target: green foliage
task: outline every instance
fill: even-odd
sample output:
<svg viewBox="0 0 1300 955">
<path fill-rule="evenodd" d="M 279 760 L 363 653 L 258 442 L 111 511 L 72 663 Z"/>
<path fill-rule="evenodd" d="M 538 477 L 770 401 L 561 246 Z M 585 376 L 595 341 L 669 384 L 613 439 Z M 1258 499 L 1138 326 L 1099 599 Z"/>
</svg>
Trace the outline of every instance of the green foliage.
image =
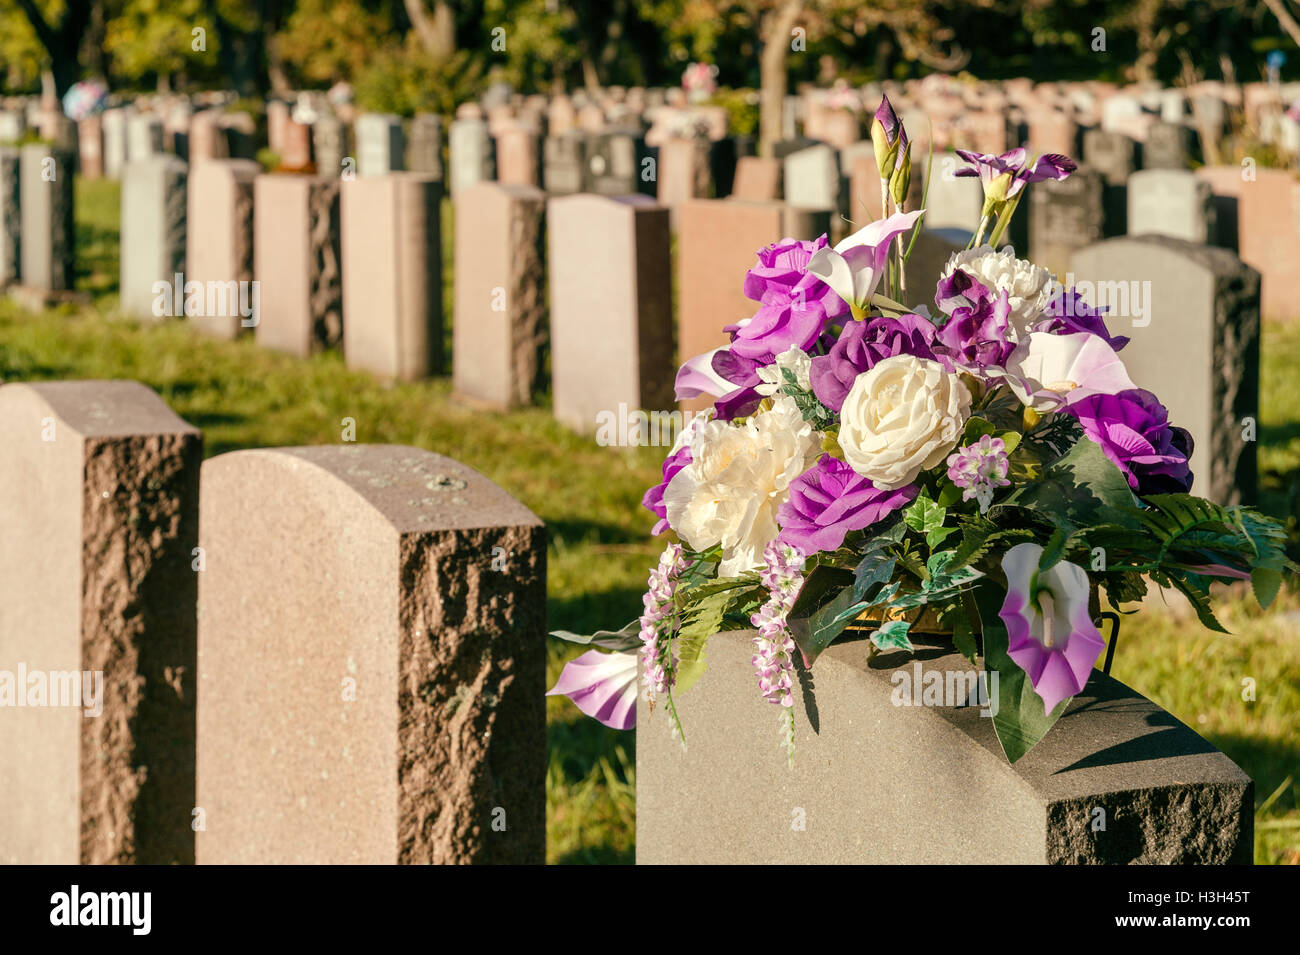
<svg viewBox="0 0 1300 955">
<path fill-rule="evenodd" d="M 366 111 L 410 116 L 418 112 L 438 113 L 447 119 L 453 116 L 457 105 L 473 98 L 481 89 L 485 65 L 482 57 L 469 50 L 459 50 L 444 60 L 435 61 L 412 43 L 405 46 L 379 52 L 361 72 L 355 82 L 356 106 Z"/>
<path fill-rule="evenodd" d="M 387 8 L 382 6 L 372 10 L 361 0 L 298 0 L 283 30 L 276 38 L 278 52 L 304 86 L 328 85 L 357 76 L 380 51 L 384 37 L 391 33 L 392 27 Z"/>
<path fill-rule="evenodd" d="M 734 135 L 745 136 L 757 136 L 760 118 L 760 111 L 757 93 L 751 89 L 718 89 L 710 101 L 710 105 L 721 106 L 726 109 L 729 117 L 729 128 Z"/>
<path fill-rule="evenodd" d="M 216 61 L 217 33 L 202 0 L 125 0 L 118 14 L 107 22 L 104 47 L 112 57 L 115 73 L 137 83 L 150 77 L 166 77 L 192 67 L 207 67 Z M 196 29 L 204 32 L 196 36 Z"/>
</svg>

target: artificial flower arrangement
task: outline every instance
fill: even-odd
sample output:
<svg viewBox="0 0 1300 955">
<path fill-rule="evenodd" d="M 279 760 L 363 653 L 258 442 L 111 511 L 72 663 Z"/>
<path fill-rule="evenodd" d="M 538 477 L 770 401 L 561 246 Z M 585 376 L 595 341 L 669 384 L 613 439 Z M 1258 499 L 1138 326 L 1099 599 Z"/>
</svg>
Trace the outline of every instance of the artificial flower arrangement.
<svg viewBox="0 0 1300 955">
<path fill-rule="evenodd" d="M 1099 589 L 1116 610 L 1143 597 L 1148 581 L 1186 594 L 1204 626 L 1223 632 L 1210 607 L 1211 582 L 1249 579 L 1261 607 L 1271 603 L 1288 568 L 1282 527 L 1249 507 L 1223 507 L 1190 494 L 1192 437 L 1169 422 L 1165 406 L 1131 380 L 1119 354 L 1129 339 L 1109 334 L 1103 316 L 1037 266 L 996 245 L 1031 182 L 1068 177 L 1077 167 L 1067 156 L 1045 155 L 1030 164 L 1024 148 L 996 156 L 958 151 L 967 164 L 956 175 L 980 177 L 985 197 L 980 225 L 966 250 L 951 256 L 929 305 L 906 308 L 905 266 L 924 211 L 905 209 L 912 163 L 907 133 L 885 99 L 871 130 L 881 177 L 882 217 L 837 244 L 786 239 L 762 250 L 743 287 L 758 311 L 727 329 L 730 344 L 687 361 L 676 379 L 678 399 L 709 393 L 718 401 L 684 428 L 642 503 L 658 517 L 653 533 L 675 533 L 650 577 L 642 616 L 617 632 L 555 635 L 600 647 L 569 663 L 552 693 L 567 694 L 586 714 L 623 729 L 635 722 L 638 662 L 644 699 L 664 705 L 674 734 L 687 741 L 674 703 L 704 672 L 706 643 L 716 631 L 757 629 L 752 660 L 758 692 L 779 709 L 781 740 L 793 762 L 796 651 L 806 666 L 849 627 L 868 629 L 873 650 L 912 649 L 909 632 L 949 633 L 956 650 L 997 676 L 993 724 L 1007 758 L 1013 763 L 1041 739 L 1085 685 L 1106 643 L 1099 630 Z"/>
</svg>

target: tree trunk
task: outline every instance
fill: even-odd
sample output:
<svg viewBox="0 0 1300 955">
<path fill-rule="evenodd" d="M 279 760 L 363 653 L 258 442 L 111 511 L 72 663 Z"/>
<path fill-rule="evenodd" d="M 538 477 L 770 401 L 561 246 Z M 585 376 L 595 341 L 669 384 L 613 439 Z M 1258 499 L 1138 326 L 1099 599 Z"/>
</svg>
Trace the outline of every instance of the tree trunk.
<svg viewBox="0 0 1300 955">
<path fill-rule="evenodd" d="M 50 57 L 50 71 L 54 81 L 55 93 L 59 99 L 80 79 L 81 71 L 79 56 L 81 44 L 90 22 L 92 0 L 66 0 L 62 16 L 56 27 L 47 22 L 33 0 L 17 0 L 18 4 L 30 23 L 38 39 Z"/>
<path fill-rule="evenodd" d="M 424 0 L 404 0 L 404 6 L 422 48 L 430 56 L 439 59 L 445 59 L 455 51 L 455 21 L 454 12 L 447 0 L 434 0 L 432 14 L 425 8 Z"/>
<path fill-rule="evenodd" d="M 797 19 L 803 8 L 803 0 L 787 0 L 765 18 L 760 61 L 761 104 L 760 113 L 760 155 L 771 156 L 774 145 L 782 139 L 783 109 L 787 86 L 787 63 L 791 45 L 791 35 Z"/>
</svg>

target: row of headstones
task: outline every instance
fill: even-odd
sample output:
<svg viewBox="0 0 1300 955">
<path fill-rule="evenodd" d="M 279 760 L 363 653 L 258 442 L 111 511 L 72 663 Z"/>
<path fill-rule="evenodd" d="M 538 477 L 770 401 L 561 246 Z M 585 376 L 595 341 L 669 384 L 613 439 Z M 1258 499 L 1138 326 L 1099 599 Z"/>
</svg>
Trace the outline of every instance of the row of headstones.
<svg viewBox="0 0 1300 955">
<path fill-rule="evenodd" d="M 586 433 L 614 424 L 603 440 L 637 441 L 638 411 L 672 410 L 675 360 L 727 343 L 721 326 L 753 314 L 740 280 L 758 249 L 785 236 L 818 235 L 835 227 L 831 211 L 775 201 L 691 199 L 678 206 L 678 310 L 673 317 L 669 210 L 646 197 L 548 196 L 533 187 L 478 183 L 456 198 L 454 350 L 453 386 L 458 397 L 501 410 L 532 402 L 549 356 L 554 415 L 569 426 Z M 409 380 L 442 370 L 441 245 L 437 180 L 403 173 L 346 181 L 302 175 L 262 175 L 254 163 L 218 160 L 197 165 L 187 189 L 187 170 L 176 158 L 157 157 L 129 167 L 123 195 L 122 302 L 128 312 L 187 315 L 205 330 L 230 338 L 250 323 L 260 344 L 301 355 L 341 342 L 348 365 Z M 1081 236 L 1058 273 L 1068 281 L 1111 283 L 1134 291 L 1109 305 L 1116 335 L 1132 324 L 1134 343 L 1124 357 L 1135 380 L 1161 397 L 1202 448 L 1201 491 L 1221 500 L 1254 497 L 1254 444 L 1240 439 L 1257 410 L 1260 278 L 1229 252 L 1197 244 L 1136 239 L 1153 253 L 1096 254 L 1094 249 L 1118 249 L 1084 226 L 1094 219 L 1098 196 L 1039 184 L 1030 209 L 1037 233 L 1059 242 Z M 947 259 L 970 233 L 933 228 L 922 232 L 908 269 L 909 301 L 925 301 Z M 1277 235 L 1251 224 L 1272 207 L 1291 209 L 1264 191 L 1277 183 L 1266 177 L 1240 185 L 1240 210 L 1255 250 Z M 1031 247 L 1033 259 L 1049 263 L 1055 250 Z M 1167 360 L 1174 345 L 1189 350 L 1181 362 Z M 826 154 L 817 146 L 786 158 Z M 943 193 L 935 176 L 931 201 Z"/>
<path fill-rule="evenodd" d="M 0 385 L 0 590 L 0 861 L 7 863 L 542 863 L 545 844 L 545 527 L 528 509 L 477 472 L 451 459 L 407 446 L 350 444 L 236 451 L 203 460 L 202 435 L 138 382 L 66 382 Z"/>
</svg>

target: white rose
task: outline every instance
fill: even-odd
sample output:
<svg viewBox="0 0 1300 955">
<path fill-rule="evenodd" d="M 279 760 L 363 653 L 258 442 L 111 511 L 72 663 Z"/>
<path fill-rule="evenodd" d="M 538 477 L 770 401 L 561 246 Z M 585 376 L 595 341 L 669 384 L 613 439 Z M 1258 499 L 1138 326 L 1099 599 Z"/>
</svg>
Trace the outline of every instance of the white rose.
<svg viewBox="0 0 1300 955">
<path fill-rule="evenodd" d="M 838 440 L 849 466 L 882 489 L 897 489 L 913 482 L 921 471 L 939 465 L 961 439 L 972 401 L 970 392 L 957 375 L 946 371 L 938 362 L 909 355 L 898 355 L 884 359 L 856 378 L 844 402 Z"/>
<path fill-rule="evenodd" d="M 791 399 L 779 396 L 771 410 L 753 415 L 742 425 L 714 420 L 699 425 L 690 439 L 692 462 L 674 476 L 663 492 L 668 523 L 694 550 L 703 550 L 719 543 L 724 548 L 717 575 L 727 578 L 761 566 L 764 546 L 778 535 L 776 511 L 788 497 L 789 483 L 814 464 L 821 451 L 821 436 L 803 418 Z"/>
<path fill-rule="evenodd" d="M 1026 337 L 1037 322 L 1041 319 L 1054 291 L 1055 284 L 1050 271 L 1025 260 L 1017 259 L 1010 245 L 996 253 L 991 246 L 985 245 L 973 249 L 956 252 L 949 259 L 942 274 L 945 278 L 958 268 L 973 276 L 996 296 L 1004 290 L 1008 291 L 1011 310 L 1009 340 L 1019 341 Z"/>
</svg>

